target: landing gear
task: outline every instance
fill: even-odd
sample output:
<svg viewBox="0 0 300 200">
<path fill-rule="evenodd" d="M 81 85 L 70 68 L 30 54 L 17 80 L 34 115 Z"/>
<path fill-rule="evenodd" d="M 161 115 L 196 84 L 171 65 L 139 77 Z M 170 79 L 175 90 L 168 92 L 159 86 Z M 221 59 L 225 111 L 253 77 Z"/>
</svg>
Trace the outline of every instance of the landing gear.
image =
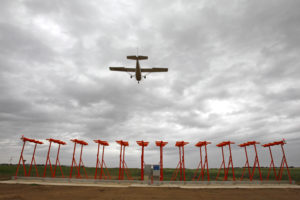
<svg viewBox="0 0 300 200">
<path fill-rule="evenodd" d="M 130 75 L 130 78 L 133 78 L 133 75 Z"/>
<path fill-rule="evenodd" d="M 146 79 L 146 76 L 144 76 L 144 79 Z"/>
</svg>

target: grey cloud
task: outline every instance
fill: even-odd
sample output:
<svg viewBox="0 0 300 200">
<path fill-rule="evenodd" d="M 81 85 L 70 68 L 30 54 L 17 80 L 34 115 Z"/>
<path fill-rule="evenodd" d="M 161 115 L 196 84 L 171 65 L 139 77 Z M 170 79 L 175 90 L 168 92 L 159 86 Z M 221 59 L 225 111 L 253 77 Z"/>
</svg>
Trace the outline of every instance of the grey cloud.
<svg viewBox="0 0 300 200">
<path fill-rule="evenodd" d="M 232 140 L 237 144 L 250 140 L 268 142 L 284 138 L 288 140 L 287 152 L 298 150 L 299 94 L 298 90 L 299 60 L 299 36 L 298 1 L 245 1 L 232 3 L 204 1 L 137 1 L 121 1 L 117 3 L 109 1 L 61 1 L 43 2 L 31 0 L 19 2 L 4 1 L 1 8 L 0 51 L 0 138 L 10 151 L 2 150 L 0 162 L 7 162 L 7 155 L 12 156 L 16 162 L 21 144 L 18 138 L 22 135 L 39 139 L 54 137 L 67 141 L 68 145 L 63 148 L 62 157 L 64 164 L 69 164 L 73 146 L 69 139 L 76 138 L 87 140 L 89 144 L 85 149 L 85 164 L 94 167 L 96 146 L 91 139 L 107 139 L 111 145 L 107 150 L 107 162 L 112 166 L 117 166 L 119 147 L 113 142 L 117 139 L 129 140 L 130 146 L 127 150 L 129 167 L 138 167 L 140 149 L 136 144 L 136 140 L 144 140 L 151 141 L 146 153 L 148 163 L 158 163 L 158 149 L 154 144 L 154 140 L 164 140 L 170 142 L 165 148 L 165 167 L 176 167 L 178 156 L 178 150 L 174 145 L 177 140 L 185 140 L 191 143 L 186 146 L 187 167 L 195 167 L 199 151 L 194 145 L 199 140 L 206 140 L 214 142 L 209 147 L 209 156 L 220 157 L 220 151 L 215 145 L 224 140 Z M 142 67 L 168 67 L 170 72 L 163 74 L 150 74 L 147 79 L 138 85 L 125 73 L 113 73 L 108 70 L 108 66 L 135 66 L 134 62 L 126 60 L 126 55 L 136 54 L 136 47 L 140 47 L 138 52 L 149 56 L 149 60 L 141 62 Z M 244 158 L 240 148 L 233 144 L 233 151 L 236 163 L 241 167 Z M 41 145 L 37 154 L 39 163 L 43 163 L 47 145 Z M 297 156 L 292 153 L 288 160 L 295 165 L 300 165 Z M 210 160 L 210 166 L 217 167 L 220 163 L 216 160 Z M 267 152 L 260 148 L 260 152 L 267 162 Z M 26 155 L 31 156 L 29 150 Z"/>
<path fill-rule="evenodd" d="M 12 59 L 25 60 L 30 63 L 39 62 L 48 62 L 52 60 L 53 54 L 51 47 L 47 46 L 41 41 L 36 37 L 36 35 L 29 30 L 25 30 L 20 27 L 13 25 L 5 23 L 0 24 L 1 31 L 0 44 L 5 48 L 1 48 L 1 54 L 3 55 L 10 56 L 7 58 Z"/>
</svg>

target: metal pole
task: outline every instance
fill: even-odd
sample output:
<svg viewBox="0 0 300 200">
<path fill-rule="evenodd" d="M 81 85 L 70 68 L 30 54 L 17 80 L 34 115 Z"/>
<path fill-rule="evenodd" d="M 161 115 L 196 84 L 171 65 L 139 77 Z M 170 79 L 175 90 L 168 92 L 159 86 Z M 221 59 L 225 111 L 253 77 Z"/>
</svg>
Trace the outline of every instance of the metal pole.
<svg viewBox="0 0 300 200">
<path fill-rule="evenodd" d="M 183 171 L 184 181 L 186 181 L 185 172 L 185 166 L 184 153 L 184 146 L 182 146 L 182 159 L 183 167 Z"/>
<path fill-rule="evenodd" d="M 245 145 L 244 149 L 245 148 L 246 159 L 246 163 L 248 168 L 248 172 L 250 180 L 252 181 L 252 176 L 250 172 L 250 168 L 248 156 L 247 152 L 247 148 Z"/>
<path fill-rule="evenodd" d="M 269 178 L 271 167 L 273 167 L 273 171 L 275 176 L 276 181 L 277 180 L 277 176 L 276 172 L 273 158 L 271 148 L 269 145 L 269 149 L 271 160 L 270 166 L 268 172 L 267 180 L 269 180 Z"/>
<path fill-rule="evenodd" d="M 193 180 L 192 178 L 193 182 L 196 177 L 197 179 L 197 175 L 199 168 L 200 170 L 201 162 L 199 162 L 198 166 L 193 176 Z M 201 148 L 199 148 L 200 156 L 200 161 L 201 159 Z M 198 182 L 200 178 L 201 170 L 198 178 Z"/>
<path fill-rule="evenodd" d="M 161 176 L 160 177 L 160 181 L 163 181 L 163 147 L 161 143 L 160 150 L 160 166 L 161 164 L 160 168 L 160 172 Z"/>
<path fill-rule="evenodd" d="M 246 156 L 246 160 L 245 165 L 242 172 L 241 180 L 243 180 L 243 177 L 246 166 L 248 168 L 249 178 L 251 181 L 251 176 L 249 164 L 247 152 L 246 146 L 244 146 L 245 154 Z"/>
<path fill-rule="evenodd" d="M 229 142 L 230 157 L 230 160 L 232 168 L 233 178 L 234 181 L 235 179 L 234 168 L 233 163 L 231 150 L 231 146 Z M 229 169 L 228 168 L 228 170 L 229 170 Z M 227 174 L 228 176 L 228 173 Z"/>
<path fill-rule="evenodd" d="M 29 170 L 28 176 L 30 176 L 32 167 L 32 164 L 34 160 L 35 150 L 36 152 L 37 143 L 35 143 L 35 145 L 32 158 L 31 163 Z M 37 175 L 38 177 L 38 174 Z"/>
<path fill-rule="evenodd" d="M 104 156 L 104 147 L 105 147 L 103 144 L 102 153 L 102 157 L 101 166 L 100 175 L 100 179 L 102 179 L 103 170 Z"/>
<path fill-rule="evenodd" d="M 223 147 L 222 145 L 222 153 L 223 161 L 224 173 L 224 177 L 226 173 L 225 160 Z"/>
<path fill-rule="evenodd" d="M 97 172 L 99 160 L 99 150 L 100 144 L 98 143 L 97 155 L 96 164 L 95 174 L 94 179 L 98 178 L 97 177 Z"/>
<path fill-rule="evenodd" d="M 260 167 L 259 160 L 257 152 L 256 144 L 254 144 L 255 154 L 256 154 L 255 161 L 257 162 L 258 166 L 259 173 L 261 182 L 262 180 L 262 176 Z M 252 177 L 253 179 L 254 174 L 254 170 L 253 169 Z"/>
<path fill-rule="evenodd" d="M 160 148 L 160 164 L 159 162 L 160 166 L 160 177 L 159 178 L 161 182 L 164 178 L 162 177 L 164 176 L 163 173 L 163 162 L 162 164 L 163 160 L 163 154 L 162 153 L 163 149 L 161 144 L 159 148 Z"/>
<path fill-rule="evenodd" d="M 54 172 L 53 177 L 55 177 L 56 173 L 57 164 L 59 163 L 60 169 L 61 169 L 62 177 L 64 177 L 63 172 L 60 165 L 59 158 L 60 148 L 61 144 L 59 144 L 57 154 L 56 162 Z"/>
<path fill-rule="evenodd" d="M 286 165 L 287 170 L 289 178 L 289 182 L 292 183 L 292 179 L 291 178 L 289 169 L 286 159 L 285 152 L 283 146 L 283 144 L 281 144 L 281 148 L 283 153 L 284 161 Z"/>
<path fill-rule="evenodd" d="M 226 167 L 225 163 L 224 165 L 226 169 L 224 179 L 225 180 L 227 181 L 228 177 L 229 170 L 230 162 L 230 152 L 229 154 L 229 158 L 227 168 Z M 230 150 L 229 149 L 229 151 L 230 151 Z"/>
<path fill-rule="evenodd" d="M 141 161 L 141 179 L 143 182 L 144 178 L 144 171 L 143 167 L 144 163 L 144 144 L 142 144 L 142 148 Z"/>
<path fill-rule="evenodd" d="M 78 168 L 78 177 L 80 178 L 81 177 L 80 173 L 80 169 L 82 161 L 82 156 L 83 144 L 81 144 L 81 148 L 80 157 Z"/>
<path fill-rule="evenodd" d="M 106 172 L 108 175 L 108 179 L 111 179 L 109 172 L 105 163 L 105 161 L 103 161 L 104 163 L 105 168 Z"/>
<path fill-rule="evenodd" d="M 199 177 L 199 179 L 201 174 L 202 180 L 203 180 L 204 177 L 203 168 L 202 154 L 202 146 L 200 146 L 200 163 L 201 169 Z"/>
<path fill-rule="evenodd" d="M 71 167 L 70 174 L 70 178 L 72 178 L 73 162 L 74 164 L 75 158 L 76 144 L 76 142 L 74 142 L 74 146 L 73 155 Z"/>
<path fill-rule="evenodd" d="M 48 150 L 47 157 L 46 161 L 45 166 L 43 177 L 45 177 L 46 174 L 48 159 L 50 163 L 49 163 L 51 171 L 51 176 L 53 176 L 53 171 L 52 173 L 50 158 L 49 158 L 51 147 L 52 141 L 48 141 L 50 142 Z"/>
<path fill-rule="evenodd" d="M 205 161 L 207 169 L 208 182 L 210 179 L 209 174 L 208 163 L 207 150 L 207 146 L 205 143 Z"/>
<path fill-rule="evenodd" d="M 182 161 L 181 152 L 181 148 L 179 145 L 179 158 L 180 172 L 180 180 L 182 180 Z"/>
<path fill-rule="evenodd" d="M 120 146 L 120 158 L 119 171 L 119 180 L 121 180 L 121 174 L 122 160 L 122 144 L 120 144 L 121 148 Z"/>
<path fill-rule="evenodd" d="M 283 171 L 284 163 L 284 158 L 282 157 L 280 166 L 277 178 L 277 180 L 281 180 Z"/>
<path fill-rule="evenodd" d="M 122 173 L 122 180 L 124 180 L 124 176 L 125 166 L 125 145 L 123 145 L 123 163 L 122 170 L 123 168 Z"/>
<path fill-rule="evenodd" d="M 216 181 L 218 179 L 219 175 L 223 165 L 224 165 L 224 177 L 225 175 L 225 164 L 224 157 L 223 146 L 221 146 L 222 150 L 222 159 L 223 159 L 219 169 L 218 172 L 217 176 L 216 177 Z"/>
<path fill-rule="evenodd" d="M 18 175 L 19 168 L 21 160 L 22 160 L 24 171 L 25 176 L 27 176 L 25 165 L 23 157 L 23 153 L 26 141 L 23 140 L 23 146 L 21 152 L 19 161 L 16 172 L 15 177 Z"/>
</svg>

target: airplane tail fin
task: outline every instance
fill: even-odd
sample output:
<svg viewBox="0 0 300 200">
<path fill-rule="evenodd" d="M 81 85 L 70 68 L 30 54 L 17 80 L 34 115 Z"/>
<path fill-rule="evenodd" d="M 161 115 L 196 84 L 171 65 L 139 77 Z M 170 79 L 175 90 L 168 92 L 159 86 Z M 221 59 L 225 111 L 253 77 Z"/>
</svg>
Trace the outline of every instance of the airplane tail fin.
<svg viewBox="0 0 300 200">
<path fill-rule="evenodd" d="M 148 56 L 127 56 L 127 59 L 136 60 L 144 60 L 148 59 Z"/>
</svg>

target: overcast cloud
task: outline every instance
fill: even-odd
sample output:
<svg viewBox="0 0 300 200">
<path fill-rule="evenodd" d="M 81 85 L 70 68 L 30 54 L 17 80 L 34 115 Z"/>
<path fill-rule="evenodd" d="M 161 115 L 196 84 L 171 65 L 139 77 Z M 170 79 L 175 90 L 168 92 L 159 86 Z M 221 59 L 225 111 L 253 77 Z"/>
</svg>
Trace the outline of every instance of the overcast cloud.
<svg viewBox="0 0 300 200">
<path fill-rule="evenodd" d="M 208 140 L 214 144 L 208 146 L 209 167 L 218 167 L 221 163 L 221 151 L 214 145 L 225 140 L 232 140 L 238 144 L 253 140 L 265 143 L 285 138 L 288 144 L 285 146 L 289 165 L 299 166 L 300 136 L 300 0 L 204 1 L 187 1 L 173 0 L 155 1 L 137 0 L 61 1 L 1 0 L 0 17 L 0 163 L 8 163 L 11 157 L 15 164 L 18 160 L 22 143 L 19 138 L 23 135 L 42 140 L 46 143 L 37 147 L 37 163 L 44 163 L 48 145 L 45 139 L 50 137 L 65 140 L 69 144 L 63 147 L 61 153 L 61 162 L 70 165 L 73 145 L 69 140 L 75 138 L 86 140 L 89 144 L 84 150 L 84 163 L 89 166 L 95 166 L 97 145 L 93 143 L 93 139 L 107 140 L 111 144 L 106 151 L 106 163 L 110 168 L 118 165 L 119 148 L 114 140 L 128 140 L 131 146 L 126 150 L 128 167 L 140 167 L 140 149 L 136 142 L 138 140 L 150 141 L 150 146 L 145 149 L 145 163 L 159 163 L 159 149 L 153 144 L 157 140 L 164 140 L 169 142 L 164 151 L 165 167 L 176 167 L 178 160 L 178 150 L 174 145 L 177 140 L 184 140 L 191 143 L 185 147 L 187 167 L 196 168 L 200 151 L 194 145 L 197 141 Z M 139 84 L 126 73 L 110 72 L 108 66 L 124 66 L 133 67 L 136 63 L 126 59 L 126 55 L 135 55 L 137 46 L 140 54 L 148 56 L 149 60 L 141 61 L 141 67 L 169 67 L 169 73 L 151 74 Z M 244 163 L 244 150 L 233 144 L 234 165 L 241 167 Z M 266 166 L 269 162 L 268 150 L 258 146 L 261 165 Z M 25 152 L 25 158 L 29 160 L 33 149 L 28 145 Z M 277 165 L 281 152 L 275 150 Z M 53 156 L 57 149 L 53 148 Z"/>
</svg>

